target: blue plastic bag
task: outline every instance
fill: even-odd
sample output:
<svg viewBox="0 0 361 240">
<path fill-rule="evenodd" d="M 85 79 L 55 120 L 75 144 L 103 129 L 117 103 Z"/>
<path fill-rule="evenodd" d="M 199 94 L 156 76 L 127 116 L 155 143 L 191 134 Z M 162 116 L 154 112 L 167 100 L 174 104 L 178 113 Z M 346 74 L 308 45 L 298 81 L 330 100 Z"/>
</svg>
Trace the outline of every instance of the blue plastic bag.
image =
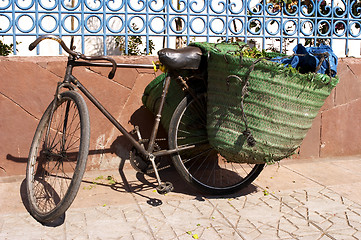
<svg viewBox="0 0 361 240">
<path fill-rule="evenodd" d="M 293 56 L 289 58 L 283 58 L 279 57 L 271 59 L 271 61 L 279 62 L 280 63 L 285 64 L 285 67 L 291 66 L 294 68 L 298 69 L 300 73 L 314 72 L 319 64 L 323 56 L 317 54 L 328 52 L 330 57 L 326 57 L 317 73 L 328 74 L 330 70 L 332 78 L 337 74 L 337 70 L 338 58 L 333 52 L 330 46 L 321 44 L 319 47 L 305 47 L 301 44 L 298 44 L 293 50 L 295 54 L 304 54 L 304 56 Z"/>
</svg>

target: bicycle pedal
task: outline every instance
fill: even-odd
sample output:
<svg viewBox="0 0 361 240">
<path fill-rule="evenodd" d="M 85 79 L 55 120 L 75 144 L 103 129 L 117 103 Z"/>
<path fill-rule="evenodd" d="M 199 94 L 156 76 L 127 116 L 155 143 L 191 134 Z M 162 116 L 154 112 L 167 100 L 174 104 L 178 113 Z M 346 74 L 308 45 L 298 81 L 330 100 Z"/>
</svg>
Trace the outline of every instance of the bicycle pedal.
<svg viewBox="0 0 361 240">
<path fill-rule="evenodd" d="M 172 191 L 174 189 L 173 184 L 169 182 L 164 182 L 166 183 L 162 183 L 156 187 L 156 189 L 158 193 L 163 195 L 168 193 Z"/>
</svg>

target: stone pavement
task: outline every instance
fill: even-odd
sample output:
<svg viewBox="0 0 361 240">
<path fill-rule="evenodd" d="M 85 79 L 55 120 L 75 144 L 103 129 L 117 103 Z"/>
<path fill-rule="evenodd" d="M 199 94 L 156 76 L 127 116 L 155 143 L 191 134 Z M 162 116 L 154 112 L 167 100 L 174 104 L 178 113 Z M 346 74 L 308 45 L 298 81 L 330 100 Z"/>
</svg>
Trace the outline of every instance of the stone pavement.
<svg viewBox="0 0 361 240">
<path fill-rule="evenodd" d="M 0 239 L 197 239 L 348 239 L 361 239 L 361 157 L 338 159 L 294 160 L 285 160 L 279 164 L 267 166 L 251 186 L 234 195 L 219 197 L 201 195 L 186 186 L 172 169 L 161 172 L 165 180 L 172 179 L 175 186 L 175 191 L 164 196 L 160 195 L 153 191 L 154 179 L 137 174 L 128 166 L 122 171 L 107 171 L 87 172 L 77 197 L 63 219 L 51 226 L 43 226 L 31 217 L 22 203 L 24 185 L 22 176 L 4 177 L 0 178 Z M 105 179 L 111 175 L 116 183 Z M 130 193 L 125 189 L 131 189 Z"/>
</svg>

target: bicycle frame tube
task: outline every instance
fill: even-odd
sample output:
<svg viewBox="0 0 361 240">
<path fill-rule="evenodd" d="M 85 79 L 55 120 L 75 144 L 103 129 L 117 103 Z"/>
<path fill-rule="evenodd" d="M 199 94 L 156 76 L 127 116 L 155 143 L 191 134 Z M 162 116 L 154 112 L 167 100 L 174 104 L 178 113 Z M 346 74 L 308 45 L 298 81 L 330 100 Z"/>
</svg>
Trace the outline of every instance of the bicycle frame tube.
<svg viewBox="0 0 361 240">
<path fill-rule="evenodd" d="M 106 116 L 111 123 L 131 142 L 134 147 L 136 147 L 139 152 L 145 156 L 149 156 L 150 155 L 140 144 L 134 139 L 132 135 L 130 135 L 124 127 L 106 110 L 101 104 L 84 86 L 73 76 L 71 76 L 72 80 L 72 81 L 91 102 L 102 112 L 104 116 Z"/>
<path fill-rule="evenodd" d="M 112 67 L 112 64 L 108 63 L 90 62 L 80 61 L 76 61 L 74 66 L 86 66 L 103 67 Z M 154 65 L 150 64 L 133 64 L 121 63 L 117 63 L 117 67 L 126 68 L 145 68 L 154 69 Z M 157 69 L 159 66 L 160 65 L 156 65 Z"/>
<path fill-rule="evenodd" d="M 113 66 L 110 64 L 98 62 L 93 62 L 79 61 L 73 58 L 74 57 L 69 57 L 65 76 L 62 85 L 71 89 L 70 83 L 76 85 L 80 90 L 108 119 L 112 123 L 131 143 L 137 150 L 147 158 L 152 155 L 156 157 L 158 156 L 169 155 L 184 150 L 189 149 L 195 146 L 189 146 L 176 149 L 169 150 L 165 150 L 154 152 L 155 141 L 159 129 L 160 121 L 166 97 L 170 83 L 171 78 L 168 74 L 165 81 L 160 104 L 155 120 L 151 134 L 149 142 L 148 149 L 145 149 L 143 144 L 138 142 L 105 108 L 81 83 L 76 77 L 72 75 L 72 68 L 79 66 L 85 66 L 108 67 Z M 149 68 L 153 69 L 155 65 L 141 64 L 117 64 L 117 66 L 125 68 Z M 58 86 L 58 92 L 61 86 Z"/>
<path fill-rule="evenodd" d="M 103 115 L 107 117 L 110 122 L 123 134 L 140 153 L 147 157 L 151 155 L 154 149 L 154 145 L 159 126 L 161 115 L 163 108 L 165 100 L 166 95 L 168 91 L 170 81 L 170 77 L 167 77 L 165 85 L 161 99 L 161 103 L 155 121 L 150 138 L 149 145 L 148 149 L 146 150 L 143 145 L 136 140 L 105 108 L 81 83 L 77 78 L 72 75 L 72 71 L 73 67 L 80 66 L 89 66 L 106 67 L 110 67 L 112 64 L 81 61 L 77 61 L 69 57 L 65 78 L 64 76 L 64 82 L 70 82 L 77 86 L 80 90 L 99 110 Z M 154 68 L 154 65 L 140 64 L 116 64 L 120 67 L 135 68 Z M 173 150 L 174 151 L 165 150 L 160 155 L 170 154 L 177 151 Z"/>
<path fill-rule="evenodd" d="M 168 73 L 165 79 L 163 90 L 159 107 L 155 120 L 153 128 L 151 135 L 149 144 L 148 148 L 148 152 L 153 152 L 154 148 L 154 145 L 156 137 L 158 131 L 161 118 L 161 114 L 164 106 L 166 96 L 169 88 L 170 82 L 170 77 Z"/>
</svg>

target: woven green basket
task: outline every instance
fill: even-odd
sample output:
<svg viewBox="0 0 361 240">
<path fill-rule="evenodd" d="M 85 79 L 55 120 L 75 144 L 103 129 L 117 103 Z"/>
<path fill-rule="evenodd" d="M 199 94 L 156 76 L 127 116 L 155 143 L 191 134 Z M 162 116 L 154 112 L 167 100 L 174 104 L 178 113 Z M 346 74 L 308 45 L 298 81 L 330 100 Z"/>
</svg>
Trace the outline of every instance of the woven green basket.
<svg viewBox="0 0 361 240">
<path fill-rule="evenodd" d="M 293 70 L 285 68 L 280 64 L 265 60 L 261 61 L 254 65 L 254 71 L 248 71 L 256 59 L 240 57 L 238 45 L 226 44 L 194 43 L 194 45 L 202 48 L 205 54 L 209 55 L 208 66 L 208 89 L 207 112 L 207 131 L 210 144 L 214 147 L 229 161 L 234 162 L 257 163 L 268 163 L 280 160 L 293 154 L 300 145 L 324 101 L 338 82 L 338 78 L 331 78 L 323 74 L 301 74 Z M 248 136 L 243 133 L 246 129 L 243 113 L 246 117 L 248 128 L 255 141 L 255 146 L 247 143 Z M 247 95 L 244 96 L 243 105 L 243 112 L 241 107 L 242 97 L 242 89 L 248 77 Z"/>
</svg>

